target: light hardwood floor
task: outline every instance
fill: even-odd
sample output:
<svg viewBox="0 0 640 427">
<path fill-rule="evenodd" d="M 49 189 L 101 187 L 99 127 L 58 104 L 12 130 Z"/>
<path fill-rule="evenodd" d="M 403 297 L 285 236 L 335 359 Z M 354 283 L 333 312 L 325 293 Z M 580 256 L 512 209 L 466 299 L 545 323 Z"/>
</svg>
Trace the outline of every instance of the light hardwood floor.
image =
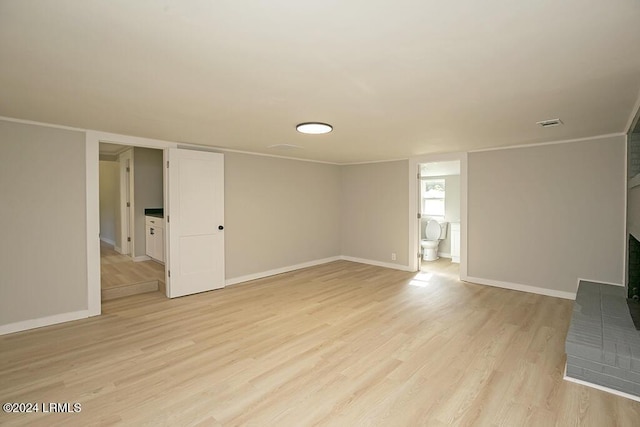
<svg viewBox="0 0 640 427">
<path fill-rule="evenodd" d="M 568 426 L 636 426 L 640 424 L 640 403 L 562 380 L 565 342 L 572 301 L 464 283 L 438 272 L 409 273 L 343 261 L 339 261 L 202 294 L 170 300 L 157 292 L 105 302 L 100 317 L 0 337 L 0 389 L 3 402 L 81 402 L 82 412 L 74 414 L 0 414 L 0 424 L 40 426 L 132 425 L 169 426 L 202 425 L 306 426 L 311 425 L 344 426 L 374 425 L 391 426 L 505 425 Z"/>
<path fill-rule="evenodd" d="M 103 301 L 130 295 L 160 290 L 164 293 L 164 281 L 165 269 L 164 265 L 151 261 L 134 262 L 130 257 L 122 255 L 115 251 L 113 247 L 103 242 L 100 243 L 101 267 L 101 289 Z"/>
<path fill-rule="evenodd" d="M 451 262 L 451 258 L 440 258 L 434 261 L 420 261 L 420 270 L 423 272 L 430 272 L 435 273 L 440 276 L 447 276 L 448 279 L 456 280 L 459 276 L 459 264 Z"/>
</svg>

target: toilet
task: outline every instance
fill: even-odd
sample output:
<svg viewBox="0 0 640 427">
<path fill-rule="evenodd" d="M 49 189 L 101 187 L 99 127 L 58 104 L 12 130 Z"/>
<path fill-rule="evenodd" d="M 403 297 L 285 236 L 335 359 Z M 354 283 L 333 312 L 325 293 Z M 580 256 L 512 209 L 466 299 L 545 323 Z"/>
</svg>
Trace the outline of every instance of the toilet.
<svg viewBox="0 0 640 427">
<path fill-rule="evenodd" d="M 425 228 L 425 235 L 426 239 L 421 239 L 421 246 L 423 249 L 423 261 L 433 261 L 438 259 L 438 247 L 441 240 L 446 238 L 447 226 L 448 223 L 439 223 L 435 220 L 429 220 Z"/>
</svg>

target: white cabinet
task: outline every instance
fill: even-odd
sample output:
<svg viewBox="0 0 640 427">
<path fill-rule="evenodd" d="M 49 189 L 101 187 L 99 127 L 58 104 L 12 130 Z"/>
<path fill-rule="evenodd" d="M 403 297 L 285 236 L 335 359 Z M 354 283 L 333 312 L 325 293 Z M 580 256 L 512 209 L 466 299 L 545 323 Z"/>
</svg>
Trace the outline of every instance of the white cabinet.
<svg viewBox="0 0 640 427">
<path fill-rule="evenodd" d="M 460 263 L 460 223 L 450 223 L 451 231 L 451 250 L 452 262 L 456 263 Z"/>
<path fill-rule="evenodd" d="M 160 262 L 164 262 L 164 235 L 165 231 L 164 220 L 165 219 L 151 216 L 145 216 L 146 228 L 146 236 L 145 240 L 146 244 L 146 255 L 155 260 Z"/>
</svg>

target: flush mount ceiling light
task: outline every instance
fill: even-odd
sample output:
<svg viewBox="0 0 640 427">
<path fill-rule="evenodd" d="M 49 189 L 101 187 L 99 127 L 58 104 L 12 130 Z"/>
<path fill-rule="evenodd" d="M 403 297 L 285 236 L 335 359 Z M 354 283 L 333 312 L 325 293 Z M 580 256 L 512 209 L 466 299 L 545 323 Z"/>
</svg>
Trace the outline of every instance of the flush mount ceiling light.
<svg viewBox="0 0 640 427">
<path fill-rule="evenodd" d="M 319 122 L 304 122 L 306 123 L 301 123 L 296 126 L 296 131 L 306 134 L 324 134 L 328 133 L 332 131 L 332 126 L 328 124 Z"/>
</svg>

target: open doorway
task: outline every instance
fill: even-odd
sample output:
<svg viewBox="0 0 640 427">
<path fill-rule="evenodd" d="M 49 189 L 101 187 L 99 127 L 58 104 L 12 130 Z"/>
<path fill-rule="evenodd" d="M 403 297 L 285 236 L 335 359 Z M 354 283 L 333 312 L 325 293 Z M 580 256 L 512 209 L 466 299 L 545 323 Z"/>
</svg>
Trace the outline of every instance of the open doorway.
<svg viewBox="0 0 640 427">
<path fill-rule="evenodd" d="M 460 221 L 461 217 L 460 202 L 460 160 L 450 160 L 448 161 L 427 162 L 419 164 L 418 204 L 419 211 L 418 238 L 420 243 L 419 254 L 419 270 L 425 272 L 435 272 L 459 278 L 460 250 Z"/>
<path fill-rule="evenodd" d="M 101 301 L 143 293 L 160 291 L 165 293 L 165 284 L 163 208 L 164 204 L 163 151 L 158 149 L 137 147 L 101 142 L 99 148 L 100 280 Z"/>
<path fill-rule="evenodd" d="M 419 156 L 410 159 L 409 178 L 409 267 L 411 271 L 420 271 L 426 268 L 432 271 L 438 270 L 457 280 L 466 280 L 467 276 L 467 153 L 448 153 Z M 438 229 L 432 225 L 431 236 L 438 244 L 423 245 L 423 240 L 430 240 L 426 235 L 428 220 L 433 220 L 442 225 L 441 234 L 436 236 Z M 431 249 L 430 254 L 425 258 L 425 249 Z"/>
<path fill-rule="evenodd" d="M 204 151 L 187 145 L 178 148 L 178 143 L 87 130 L 86 138 L 87 258 L 87 299 L 89 316 L 100 315 L 102 311 L 100 270 L 99 149 L 100 143 L 114 143 L 133 148 L 133 167 L 134 181 L 145 183 L 149 178 L 138 180 L 136 154 L 139 149 L 150 149 L 162 156 L 161 168 L 163 201 L 161 208 L 167 215 L 162 222 L 164 229 L 164 250 L 159 251 L 164 257 L 164 281 L 167 297 L 172 298 L 225 287 L 224 252 L 224 158 L 222 153 Z M 139 256 L 136 242 L 144 242 L 146 229 L 144 219 L 140 227 L 137 221 L 132 221 L 132 256 Z M 144 208 L 151 205 L 139 203 L 135 194 L 146 194 L 135 186 L 132 196 L 134 209 L 142 209 L 144 218 Z"/>
</svg>

